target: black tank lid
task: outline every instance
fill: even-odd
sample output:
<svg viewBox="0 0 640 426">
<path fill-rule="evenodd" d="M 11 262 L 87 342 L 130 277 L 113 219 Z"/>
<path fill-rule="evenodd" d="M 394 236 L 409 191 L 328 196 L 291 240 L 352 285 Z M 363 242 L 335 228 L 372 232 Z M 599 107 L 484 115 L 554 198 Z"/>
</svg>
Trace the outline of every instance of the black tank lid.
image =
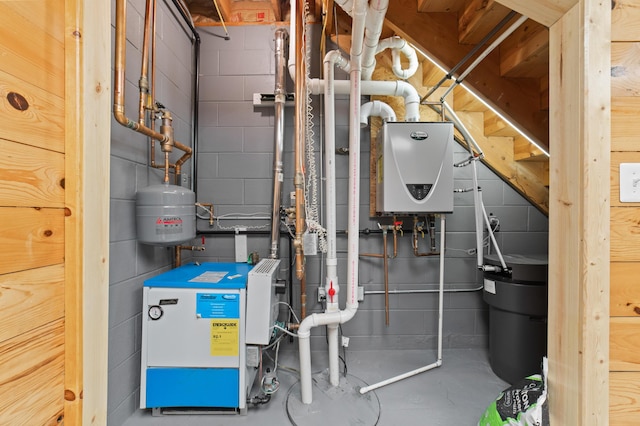
<svg viewBox="0 0 640 426">
<path fill-rule="evenodd" d="M 518 281 L 533 281 L 546 283 L 548 280 L 548 254 L 530 254 L 526 255 L 514 254 L 503 255 L 505 263 L 512 270 L 511 279 Z M 496 254 L 484 255 L 485 264 L 501 266 L 499 258 Z"/>
</svg>

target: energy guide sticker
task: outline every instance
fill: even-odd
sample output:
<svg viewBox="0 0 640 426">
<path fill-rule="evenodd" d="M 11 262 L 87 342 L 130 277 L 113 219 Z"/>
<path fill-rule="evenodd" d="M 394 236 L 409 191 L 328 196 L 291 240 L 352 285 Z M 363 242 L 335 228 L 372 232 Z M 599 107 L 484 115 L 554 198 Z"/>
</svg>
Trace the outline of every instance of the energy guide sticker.
<svg viewBox="0 0 640 426">
<path fill-rule="evenodd" d="M 239 356 L 239 319 L 212 319 L 210 322 L 210 352 L 211 356 Z"/>
</svg>

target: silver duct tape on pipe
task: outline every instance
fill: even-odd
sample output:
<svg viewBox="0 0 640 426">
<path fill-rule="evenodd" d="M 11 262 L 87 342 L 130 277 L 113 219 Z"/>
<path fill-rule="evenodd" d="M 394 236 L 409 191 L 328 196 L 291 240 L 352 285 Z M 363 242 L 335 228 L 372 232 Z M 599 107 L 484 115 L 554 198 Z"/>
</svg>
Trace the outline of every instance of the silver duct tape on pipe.
<svg viewBox="0 0 640 426">
<path fill-rule="evenodd" d="M 271 242 L 270 257 L 275 260 L 278 256 L 279 242 L 280 210 L 282 195 L 282 186 L 284 178 L 283 164 L 284 126 L 285 119 L 284 114 L 286 98 L 286 92 L 285 81 L 287 65 L 285 58 L 285 50 L 287 34 L 286 29 L 278 28 L 275 34 L 275 64 L 276 79 L 274 92 L 275 98 L 274 149 L 272 206 L 271 229 Z"/>
</svg>

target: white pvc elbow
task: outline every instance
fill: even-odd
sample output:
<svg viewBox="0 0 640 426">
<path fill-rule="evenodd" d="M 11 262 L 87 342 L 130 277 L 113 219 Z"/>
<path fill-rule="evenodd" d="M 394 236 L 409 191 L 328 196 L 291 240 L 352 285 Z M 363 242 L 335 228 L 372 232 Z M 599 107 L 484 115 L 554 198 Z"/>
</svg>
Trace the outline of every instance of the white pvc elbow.
<svg viewBox="0 0 640 426">
<path fill-rule="evenodd" d="M 381 117 L 384 122 L 392 121 L 396 121 L 396 115 L 394 110 L 387 104 L 381 101 L 376 100 L 374 101 L 365 103 L 361 106 L 360 119 L 361 128 L 367 127 L 368 123 L 368 118 L 372 116 L 377 117 Z"/>
</svg>

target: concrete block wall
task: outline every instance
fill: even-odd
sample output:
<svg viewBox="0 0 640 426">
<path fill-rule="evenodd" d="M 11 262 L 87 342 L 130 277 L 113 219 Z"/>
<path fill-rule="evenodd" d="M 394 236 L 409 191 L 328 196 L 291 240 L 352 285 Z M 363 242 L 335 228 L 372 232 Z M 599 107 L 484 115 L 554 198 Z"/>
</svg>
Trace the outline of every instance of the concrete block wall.
<svg viewBox="0 0 640 426">
<path fill-rule="evenodd" d="M 268 216 L 271 208 L 274 108 L 252 106 L 253 93 L 273 93 L 275 83 L 273 49 L 275 27 L 270 26 L 229 27 L 231 40 L 224 41 L 222 28 L 200 28 L 203 58 L 201 72 L 200 123 L 198 199 L 203 202 L 214 202 L 216 215 L 246 215 Z M 434 348 L 437 340 L 437 294 L 390 295 L 390 325 L 386 326 L 383 295 L 367 295 L 354 319 L 342 326 L 343 335 L 350 337 L 351 350 Z M 547 252 L 547 218 L 488 169 L 480 164 L 479 179 L 487 211 L 500 219 L 500 229 L 495 238 L 505 254 L 534 254 Z M 467 251 L 475 247 L 473 193 L 455 194 L 454 214 L 447 215 L 446 235 L 445 286 L 449 289 L 472 289 L 482 285 L 481 275 L 475 267 L 476 257 Z M 444 344 L 446 348 L 488 347 L 488 312 L 480 291 L 463 293 L 447 293 L 444 297 Z M 389 285 L 392 290 L 435 289 L 438 283 L 438 257 L 414 257 L 411 242 L 411 223 L 406 223 L 404 236 L 398 238 L 398 254 L 389 263 Z M 377 219 L 368 217 L 369 161 L 369 130 L 363 129 L 362 138 L 360 228 L 377 229 Z M 234 261 L 234 236 L 217 234 L 208 236 L 205 252 L 195 254 L 201 260 Z M 322 311 L 322 305 L 316 302 L 317 287 L 324 284 L 322 256 L 307 257 L 307 312 Z M 285 176 L 283 204 L 289 205 L 288 194 L 293 188 L 293 108 L 286 108 L 285 129 Z M 382 259 L 363 257 L 360 262 L 359 282 L 368 291 L 378 291 L 384 288 Z M 347 156 L 337 156 L 336 161 L 338 195 L 338 230 L 345 230 L 347 223 Z M 348 96 L 338 96 L 336 102 L 336 147 L 348 147 Z M 248 250 L 266 258 L 269 254 L 269 234 L 249 234 Z M 382 253 L 382 238 L 380 234 L 361 235 L 360 252 Z M 225 230 L 237 226 L 267 230 L 267 220 L 221 220 L 220 224 Z M 337 238 L 339 282 L 346 283 L 346 235 Z M 471 167 L 455 169 L 455 188 L 472 187 Z M 322 134 L 319 117 L 323 115 L 318 96 L 312 98 L 316 140 Z M 312 349 L 324 349 L 326 345 L 323 328 L 312 332 Z M 312 77 L 318 77 L 321 60 L 314 54 L 310 68 Z M 293 280 L 293 308 L 299 309 L 299 283 Z M 288 240 L 285 235 L 281 240 L 281 257 L 289 261 Z M 469 154 L 456 144 L 454 156 L 456 162 L 466 159 Z M 310 51 L 319 53 L 317 31 L 315 27 L 310 34 L 314 44 Z M 219 230 L 217 223 L 212 227 L 200 220 L 199 230 Z M 427 238 L 420 241 L 420 251 L 428 251 Z M 347 78 L 337 69 L 336 78 Z M 287 278 L 289 271 L 282 269 L 282 278 Z M 392 251 L 391 236 L 387 248 Z"/>
<path fill-rule="evenodd" d="M 108 424 L 121 425 L 138 407 L 141 338 L 142 286 L 143 281 L 171 268 L 173 257 L 172 249 L 141 244 L 136 241 L 135 218 L 135 194 L 139 188 L 162 183 L 162 172 L 148 167 L 149 145 L 146 137 L 120 125 L 112 118 L 111 132 L 110 259 Z M 176 140 L 191 147 L 193 123 L 193 52 L 189 29 L 185 28 L 171 1 L 157 1 L 156 98 L 172 113 Z M 138 121 L 138 81 L 140 74 L 145 6 L 145 0 L 129 0 L 127 4 L 127 32 L 125 110 L 128 117 Z M 111 20 L 112 24 L 112 46 L 115 46 L 115 1 L 112 0 Z M 183 168 L 186 174 L 191 175 L 191 165 L 189 161 Z M 183 153 L 179 151 L 171 155 L 173 161 Z M 161 152 L 156 144 L 156 153 Z"/>
</svg>

